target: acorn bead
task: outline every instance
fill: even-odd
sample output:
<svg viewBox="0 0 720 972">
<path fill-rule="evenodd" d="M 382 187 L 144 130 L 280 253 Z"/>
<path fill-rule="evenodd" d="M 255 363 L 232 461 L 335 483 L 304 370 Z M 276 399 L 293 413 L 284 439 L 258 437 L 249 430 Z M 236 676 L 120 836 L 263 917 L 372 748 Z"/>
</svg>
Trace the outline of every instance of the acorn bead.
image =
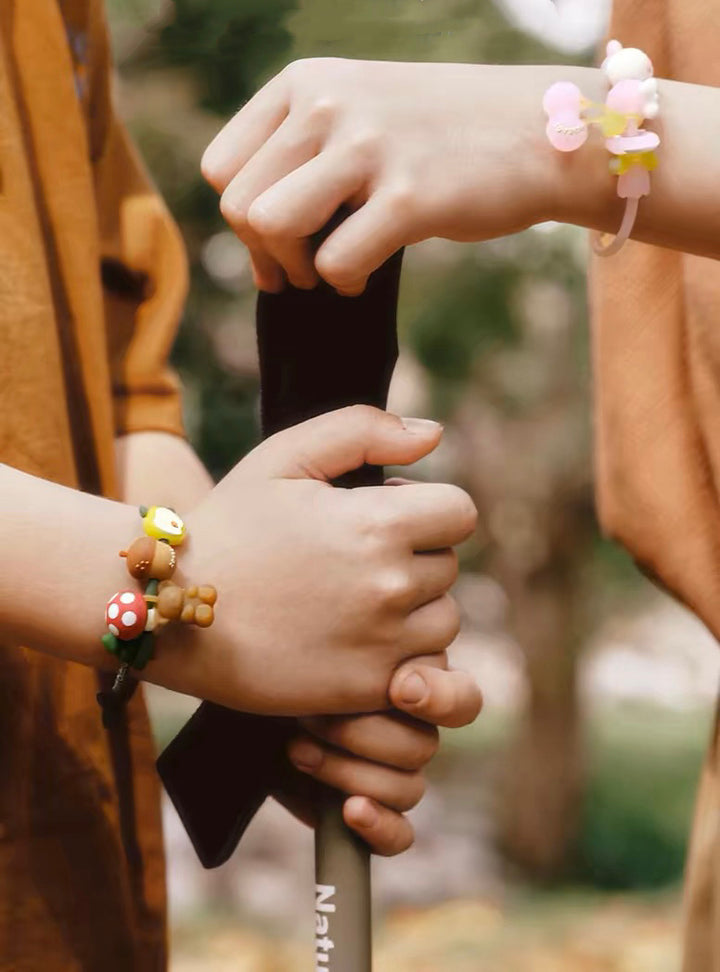
<svg viewBox="0 0 720 972">
<path fill-rule="evenodd" d="M 128 572 L 135 578 L 142 581 L 151 579 L 162 580 L 169 579 L 175 571 L 177 557 L 175 549 L 167 543 L 148 536 L 138 537 L 126 550 L 119 551 L 119 555 L 126 558 Z"/>
</svg>

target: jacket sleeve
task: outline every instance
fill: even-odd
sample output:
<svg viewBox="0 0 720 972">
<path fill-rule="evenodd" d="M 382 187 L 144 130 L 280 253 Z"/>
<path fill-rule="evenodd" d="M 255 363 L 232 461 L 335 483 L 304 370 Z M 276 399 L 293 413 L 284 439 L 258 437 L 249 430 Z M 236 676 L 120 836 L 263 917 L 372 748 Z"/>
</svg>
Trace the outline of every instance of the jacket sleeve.
<svg viewBox="0 0 720 972">
<path fill-rule="evenodd" d="M 147 174 L 112 101 L 112 70 L 107 30 L 100 4 L 92 5 L 88 29 L 87 92 L 89 146 L 95 178 L 110 367 L 112 383 L 116 435 L 153 429 L 184 436 L 179 379 L 167 362 L 181 317 L 188 287 L 187 259 L 179 230 Z"/>
</svg>

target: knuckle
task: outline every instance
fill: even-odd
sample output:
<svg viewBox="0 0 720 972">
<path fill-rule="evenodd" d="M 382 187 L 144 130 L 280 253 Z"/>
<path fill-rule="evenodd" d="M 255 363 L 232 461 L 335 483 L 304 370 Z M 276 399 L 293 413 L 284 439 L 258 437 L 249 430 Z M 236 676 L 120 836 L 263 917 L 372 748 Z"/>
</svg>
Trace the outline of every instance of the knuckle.
<svg viewBox="0 0 720 972">
<path fill-rule="evenodd" d="M 322 94 L 313 98 L 307 109 L 306 116 L 307 121 L 316 126 L 323 126 L 333 121 L 339 113 L 340 107 L 340 103 L 338 98 L 334 96 L 326 94 Z"/>
<path fill-rule="evenodd" d="M 437 728 L 432 727 L 431 731 L 426 733 L 422 742 L 418 746 L 418 750 L 422 761 L 421 764 L 423 766 L 430 762 L 438 753 L 440 742 L 440 737 Z"/>
<path fill-rule="evenodd" d="M 281 236 L 287 233 L 288 227 L 288 221 L 285 213 L 276 209 L 269 209 L 262 205 L 253 204 L 249 207 L 246 217 L 246 224 L 255 232 L 263 237 Z"/>
<path fill-rule="evenodd" d="M 364 429 L 377 420 L 378 416 L 382 414 L 381 410 L 369 405 L 363 404 L 354 404 L 347 406 L 341 410 L 345 415 L 349 421 L 353 422 L 356 426 Z"/>
<path fill-rule="evenodd" d="M 422 734 L 418 733 L 411 748 L 404 752 L 398 761 L 403 769 L 407 771 L 419 771 L 431 761 L 437 753 L 439 745 L 439 732 L 434 726 L 427 731 L 422 731 Z"/>
<path fill-rule="evenodd" d="M 425 794 L 426 790 L 426 782 L 422 773 L 418 772 L 408 774 L 405 784 L 405 792 L 400 802 L 400 808 L 404 812 L 412 809 L 421 801 Z"/>
<path fill-rule="evenodd" d="M 441 639 L 445 647 L 452 643 L 460 632 L 461 626 L 461 613 L 458 604 L 451 595 L 447 594 L 443 596 L 441 608 L 442 612 L 440 625 L 441 635 Z"/>
<path fill-rule="evenodd" d="M 223 218 L 232 226 L 236 233 L 241 233 L 247 230 L 249 226 L 248 221 L 248 207 L 235 196 L 225 192 L 221 197 L 219 207 Z"/>
<path fill-rule="evenodd" d="M 387 190 L 386 199 L 386 204 L 388 209 L 392 214 L 395 219 L 401 220 L 411 218 L 415 213 L 417 206 L 417 195 L 409 181 L 396 184 Z"/>
<path fill-rule="evenodd" d="M 211 186 L 217 190 L 220 184 L 220 172 L 217 166 L 211 159 L 207 150 L 201 159 L 200 168 L 201 174 L 204 180 Z"/>
<path fill-rule="evenodd" d="M 388 569 L 378 574 L 375 579 L 377 597 L 381 604 L 392 608 L 403 606 L 410 598 L 412 591 L 412 581 L 407 571 L 399 569 Z M 386 515 L 383 520 L 381 528 L 386 531 L 392 524 L 388 522 L 395 518 Z"/>
<path fill-rule="evenodd" d="M 371 160 L 376 158 L 383 144 L 383 136 L 379 129 L 370 127 L 366 127 L 355 130 L 350 136 L 348 142 L 348 146 L 352 155 L 363 160 Z"/>
<path fill-rule="evenodd" d="M 357 282 L 357 272 L 353 267 L 351 258 L 340 251 L 330 251 L 323 247 L 316 257 L 316 266 L 319 273 L 329 284 L 340 289 L 349 289 Z"/>
<path fill-rule="evenodd" d="M 291 80 L 297 80 L 311 68 L 312 64 L 315 59 L 311 58 L 298 58 L 288 63 L 279 74 Z"/>
<path fill-rule="evenodd" d="M 450 588 L 456 581 L 459 575 L 459 559 L 455 549 L 450 549 L 446 555 L 446 565 L 447 575 L 446 580 L 447 588 Z"/>
</svg>

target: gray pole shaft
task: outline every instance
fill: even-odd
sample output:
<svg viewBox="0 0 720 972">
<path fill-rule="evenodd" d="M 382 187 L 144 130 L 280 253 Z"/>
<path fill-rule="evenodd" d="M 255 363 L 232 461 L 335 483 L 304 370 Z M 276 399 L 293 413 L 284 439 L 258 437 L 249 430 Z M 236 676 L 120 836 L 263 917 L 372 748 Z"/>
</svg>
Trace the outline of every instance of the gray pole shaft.
<svg viewBox="0 0 720 972">
<path fill-rule="evenodd" d="M 326 800 L 321 809 L 315 839 L 316 877 L 315 944 L 315 971 L 320 972 L 371 972 L 372 965 L 371 891 L 370 886 L 370 858 L 368 847 L 347 828 L 342 817 L 343 798 L 332 795 Z"/>
</svg>

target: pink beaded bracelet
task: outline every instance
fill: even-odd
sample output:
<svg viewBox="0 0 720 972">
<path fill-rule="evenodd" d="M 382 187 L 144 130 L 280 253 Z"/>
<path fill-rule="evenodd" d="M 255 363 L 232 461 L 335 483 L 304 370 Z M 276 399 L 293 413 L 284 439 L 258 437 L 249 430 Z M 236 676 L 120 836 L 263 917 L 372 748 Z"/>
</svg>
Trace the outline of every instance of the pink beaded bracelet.
<svg viewBox="0 0 720 972">
<path fill-rule="evenodd" d="M 635 222 L 640 197 L 650 194 L 650 172 L 658 165 L 655 150 L 661 142 L 657 133 L 640 128 L 642 120 L 657 118 L 659 111 L 657 83 L 649 57 L 638 48 L 625 48 L 615 39 L 607 44 L 607 55 L 601 66 L 612 86 L 604 104 L 595 104 L 583 96 L 579 88 L 571 82 L 557 82 L 548 88 L 543 98 L 543 107 L 548 117 L 546 131 L 549 141 L 558 151 L 571 152 L 581 147 L 587 139 L 590 125 L 598 125 L 605 139 L 606 147 L 613 157 L 610 162 L 610 172 L 618 176 L 617 193 L 627 201 L 622 223 L 614 238 L 608 234 L 593 234 L 593 247 L 596 253 L 606 256 L 618 252 L 629 237 Z"/>
</svg>

